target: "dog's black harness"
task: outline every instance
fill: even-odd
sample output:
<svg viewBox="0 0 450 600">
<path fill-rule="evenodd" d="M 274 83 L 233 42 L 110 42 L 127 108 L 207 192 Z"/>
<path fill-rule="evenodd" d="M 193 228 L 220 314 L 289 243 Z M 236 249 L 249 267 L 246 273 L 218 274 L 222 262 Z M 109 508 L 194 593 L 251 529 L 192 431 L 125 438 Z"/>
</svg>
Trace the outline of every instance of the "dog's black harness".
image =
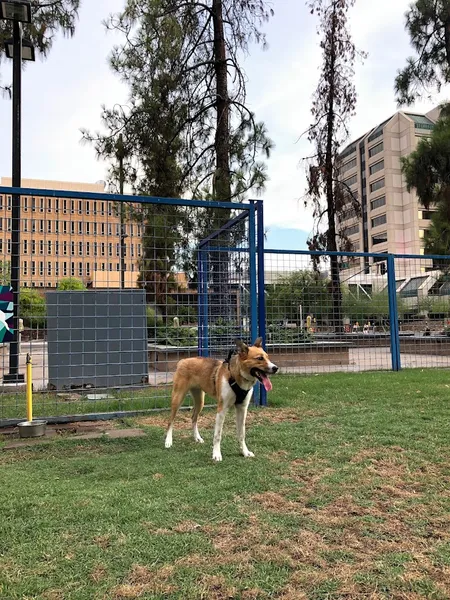
<svg viewBox="0 0 450 600">
<path fill-rule="evenodd" d="M 230 375 L 228 382 L 236 397 L 236 401 L 235 404 L 242 404 L 246 398 L 250 390 L 245 390 L 240 387 L 237 383 L 235 379 Z M 224 363 L 228 364 L 228 368 L 230 369 L 230 362 L 232 357 L 235 353 L 234 350 L 230 350 L 227 359 L 224 360 Z"/>
</svg>

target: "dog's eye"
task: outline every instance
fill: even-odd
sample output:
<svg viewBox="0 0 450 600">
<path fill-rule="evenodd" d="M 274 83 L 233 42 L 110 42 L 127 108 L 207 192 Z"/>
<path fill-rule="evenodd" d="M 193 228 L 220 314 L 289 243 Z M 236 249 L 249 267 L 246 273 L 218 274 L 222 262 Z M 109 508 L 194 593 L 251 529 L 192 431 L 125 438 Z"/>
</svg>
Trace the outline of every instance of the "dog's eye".
<svg viewBox="0 0 450 600">
<path fill-rule="evenodd" d="M 264 357 L 263 356 L 259 356 L 258 355 L 257 360 L 264 360 Z"/>
</svg>

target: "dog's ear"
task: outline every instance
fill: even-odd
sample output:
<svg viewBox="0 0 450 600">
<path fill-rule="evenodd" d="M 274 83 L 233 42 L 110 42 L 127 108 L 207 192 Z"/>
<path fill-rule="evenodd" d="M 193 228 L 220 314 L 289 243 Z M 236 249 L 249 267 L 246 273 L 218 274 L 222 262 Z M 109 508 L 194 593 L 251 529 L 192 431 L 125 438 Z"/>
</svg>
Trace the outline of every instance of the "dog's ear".
<svg viewBox="0 0 450 600">
<path fill-rule="evenodd" d="M 236 340 L 235 342 L 239 355 L 245 355 L 245 357 L 248 353 L 249 348 L 248 345 L 243 342 L 241 341 L 243 340 Z"/>
<path fill-rule="evenodd" d="M 258 337 L 253 344 L 253 346 L 260 348 L 262 348 L 262 346 L 263 342 L 262 337 Z"/>
</svg>

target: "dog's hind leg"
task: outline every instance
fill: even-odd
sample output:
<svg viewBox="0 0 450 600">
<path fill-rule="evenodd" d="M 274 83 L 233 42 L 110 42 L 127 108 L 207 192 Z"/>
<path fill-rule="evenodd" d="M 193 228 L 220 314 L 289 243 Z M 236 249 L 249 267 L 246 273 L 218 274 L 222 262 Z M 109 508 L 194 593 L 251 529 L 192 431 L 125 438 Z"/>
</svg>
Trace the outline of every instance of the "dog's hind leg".
<svg viewBox="0 0 450 600">
<path fill-rule="evenodd" d="M 173 423 L 175 419 L 177 412 L 183 401 L 188 390 L 186 388 L 183 384 L 179 382 L 177 377 L 175 373 L 171 402 L 171 412 L 168 424 L 165 440 L 165 448 L 171 448 L 173 441 Z"/>
<path fill-rule="evenodd" d="M 254 457 L 254 454 L 247 447 L 245 437 L 246 435 L 245 426 L 248 408 L 250 402 L 253 394 L 253 390 L 250 390 L 248 395 L 243 404 L 236 404 L 236 424 L 237 434 L 240 450 L 240 452 L 245 458 Z"/>
<path fill-rule="evenodd" d="M 198 418 L 204 406 L 204 399 L 205 395 L 203 391 L 199 388 L 195 388 L 190 390 L 194 401 L 194 405 L 192 417 L 192 423 L 194 440 L 199 443 L 203 443 L 204 441 L 200 435 L 198 429 Z"/>
</svg>

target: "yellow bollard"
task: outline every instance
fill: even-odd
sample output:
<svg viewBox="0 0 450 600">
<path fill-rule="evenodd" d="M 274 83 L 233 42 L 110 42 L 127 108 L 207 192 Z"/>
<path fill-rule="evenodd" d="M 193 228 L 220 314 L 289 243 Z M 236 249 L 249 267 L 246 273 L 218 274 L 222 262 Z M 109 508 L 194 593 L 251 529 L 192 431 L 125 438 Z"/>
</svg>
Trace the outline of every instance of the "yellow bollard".
<svg viewBox="0 0 450 600">
<path fill-rule="evenodd" d="M 26 363 L 26 391 L 27 413 L 27 421 L 30 422 L 33 420 L 32 401 L 32 363 L 30 354 L 27 354 Z"/>
</svg>

